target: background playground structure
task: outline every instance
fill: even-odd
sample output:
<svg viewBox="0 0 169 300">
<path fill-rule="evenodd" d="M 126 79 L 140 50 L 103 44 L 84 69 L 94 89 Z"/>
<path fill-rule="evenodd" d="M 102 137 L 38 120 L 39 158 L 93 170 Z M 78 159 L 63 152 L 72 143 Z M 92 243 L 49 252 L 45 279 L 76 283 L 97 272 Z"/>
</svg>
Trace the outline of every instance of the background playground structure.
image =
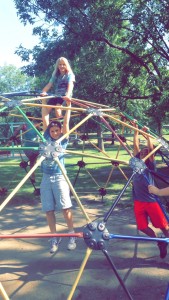
<svg viewBox="0 0 169 300">
<path fill-rule="evenodd" d="M 115 207 L 113 204 L 118 200 L 121 204 L 124 195 L 126 205 L 125 208 L 131 206 L 131 202 L 129 199 L 129 195 L 131 191 L 130 182 L 132 174 L 132 170 L 129 167 L 129 160 L 132 155 L 132 150 L 126 141 L 122 140 L 115 132 L 117 141 L 112 145 L 110 140 L 106 138 L 104 149 L 99 148 L 95 138 L 90 140 L 90 136 L 84 133 L 79 137 L 82 139 L 82 143 L 76 146 L 70 145 L 65 154 L 68 173 L 68 177 L 72 183 L 73 187 L 71 190 L 73 197 L 78 202 L 75 204 L 78 214 L 77 223 L 77 227 L 87 226 L 84 219 L 87 217 L 88 225 L 92 225 L 91 221 L 101 219 L 103 216 L 105 224 L 112 214 Z M 91 117 L 100 116 L 107 126 L 107 117 L 111 118 L 123 127 L 127 126 L 131 129 L 133 129 L 132 125 L 125 123 L 113 115 L 114 108 L 102 108 L 98 110 L 97 105 L 93 108 L 86 102 L 86 107 L 81 110 L 87 114 L 70 131 L 72 134 L 77 128 Z M 72 299 L 73 294 L 80 279 L 84 270 L 83 269 L 93 250 L 88 247 L 84 258 L 85 263 L 81 265 L 79 272 L 77 276 L 73 285 L 73 290 L 67 299 Z M 16 192 L 11 199 L 16 200 L 18 192 L 23 191 L 23 187 L 27 184 L 23 184 L 16 189 L 17 183 L 22 181 L 13 178 L 12 183 L 15 185 L 10 189 Z M 26 209 L 30 205 L 29 201 L 35 196 L 29 197 L 28 195 L 28 201 L 23 201 L 18 204 L 14 200 L 13 205 L 20 210 L 20 205 L 26 204 Z M 113 264 L 107 251 L 107 249 L 102 249 L 108 260 L 114 271 L 116 270 L 113 266 Z M 125 287 L 124 281 L 120 279 L 120 283 L 129 299 L 132 299 L 128 291 Z M 93 203 L 96 205 L 101 205 L 96 215 L 90 207 Z M 5 161 L 3 159 L 1 167 L 8 171 L 8 179 L 10 171 Z M 29 217 L 25 220 L 24 231 L 28 225 L 29 227 L 30 216 L 28 212 Z M 36 171 L 38 174 L 38 178 L 40 177 L 39 164 L 36 164 Z M 39 214 L 39 204 L 38 200 L 37 203 L 33 203 L 38 210 L 38 216 Z M 108 195 L 107 190 L 110 192 L 108 201 L 104 202 Z M 158 145 L 156 140 L 157 136 L 150 133 Z M 41 159 L 45 154 L 45 150 L 43 153 L 43 148 L 40 148 L 42 152 Z M 94 192 L 94 202 L 91 201 L 91 196 Z M 108 110 L 109 114 L 105 113 L 106 121 L 104 118 L 104 111 Z M 14 166 L 14 162 L 12 159 L 13 168 L 18 168 L 18 165 Z M 74 110 L 81 111 L 79 107 L 71 109 Z M 95 194 L 99 195 L 99 201 L 97 201 Z M 30 192 L 30 187 L 29 190 L 25 190 L 23 194 Z M 14 225 L 14 232 L 21 229 L 16 229 L 16 225 Z M 39 228 L 40 232 L 43 232 L 43 226 Z M 22 110 L 18 107 L 16 107 L 23 115 Z M 127 190 L 127 197 L 125 191 L 129 185 L 129 190 Z M 81 208 L 83 217 L 79 215 Z M 26 183 L 28 181 L 27 174 L 25 177 Z M 33 103 L 29 103 L 30 106 L 37 105 Z M 76 193 L 79 193 L 79 198 L 76 198 Z M 157 148 L 161 148 L 161 144 L 156 146 Z M 78 102 L 76 98 L 75 102 L 76 106 Z M 20 172 L 14 171 L 15 175 Z M 41 141 L 45 144 L 43 137 Z M 16 148 L 12 148 L 12 150 L 19 150 Z M 85 246 L 81 244 L 82 250 Z M 21 223 L 24 224 L 24 217 Z M 115 272 L 117 278 L 119 274 Z M 56 156 L 55 160 L 59 163 Z M 106 206 L 109 201 L 109 207 Z M 100 248 L 94 250 L 102 250 Z M 22 147 L 19 148 L 22 152 Z M 9 211 L 11 206 L 9 205 Z M 7 230 L 11 227 L 9 226 Z"/>
</svg>

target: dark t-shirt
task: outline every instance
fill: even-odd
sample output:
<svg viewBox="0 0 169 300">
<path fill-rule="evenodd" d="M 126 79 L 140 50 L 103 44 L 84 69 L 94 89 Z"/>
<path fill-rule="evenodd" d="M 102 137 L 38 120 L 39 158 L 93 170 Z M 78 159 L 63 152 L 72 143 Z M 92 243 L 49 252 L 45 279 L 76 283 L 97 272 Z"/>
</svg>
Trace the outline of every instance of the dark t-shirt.
<svg viewBox="0 0 169 300">
<path fill-rule="evenodd" d="M 149 169 L 152 170 L 154 171 L 155 169 L 155 163 L 153 162 L 149 162 L 149 168 L 148 170 L 148 168 L 144 170 L 143 174 L 136 173 L 133 178 L 133 191 L 132 189 L 133 196 L 133 200 L 138 200 L 142 202 L 156 202 L 156 197 L 149 193 L 148 189 L 148 185 L 154 185 L 154 179 L 151 173 L 150 174 Z"/>
</svg>

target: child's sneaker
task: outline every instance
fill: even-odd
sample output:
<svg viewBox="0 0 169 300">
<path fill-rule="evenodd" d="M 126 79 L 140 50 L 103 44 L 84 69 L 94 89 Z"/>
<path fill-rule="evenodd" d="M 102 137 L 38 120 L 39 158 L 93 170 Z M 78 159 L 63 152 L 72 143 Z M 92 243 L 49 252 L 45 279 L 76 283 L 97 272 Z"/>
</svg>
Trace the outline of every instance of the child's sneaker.
<svg viewBox="0 0 169 300">
<path fill-rule="evenodd" d="M 67 249 L 70 250 L 74 250 L 76 247 L 76 238 L 74 237 L 70 237 L 69 240 L 69 244 L 68 242 Z"/>
<path fill-rule="evenodd" d="M 57 241 L 57 238 L 52 238 L 50 242 L 50 253 L 52 254 L 56 252 L 57 252 L 59 244 L 61 243 L 61 239 L 60 237 Z"/>
<path fill-rule="evenodd" d="M 168 243 L 164 242 L 158 242 L 158 246 L 160 251 L 160 258 L 162 258 L 162 259 L 166 257 L 167 253 L 167 249 Z"/>
</svg>

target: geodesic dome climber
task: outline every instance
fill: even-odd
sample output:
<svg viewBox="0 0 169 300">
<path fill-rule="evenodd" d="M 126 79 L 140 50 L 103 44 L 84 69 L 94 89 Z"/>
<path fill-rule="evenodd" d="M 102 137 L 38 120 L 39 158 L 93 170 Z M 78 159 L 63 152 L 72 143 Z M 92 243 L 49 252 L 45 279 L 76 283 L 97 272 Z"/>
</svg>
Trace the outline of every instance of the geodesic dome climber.
<svg viewBox="0 0 169 300">
<path fill-rule="evenodd" d="M 68 300 L 72 299 L 77 286 L 85 269 L 86 264 L 93 251 L 101 251 L 105 257 L 128 298 L 133 300 L 132 296 L 123 280 L 120 276 L 108 250 L 108 244 L 116 239 L 121 239 L 133 241 L 155 242 L 162 241 L 169 243 L 169 239 L 165 238 L 155 238 L 127 235 L 120 235 L 109 232 L 108 226 L 108 222 L 111 217 L 114 210 L 118 204 L 133 178 L 134 174 L 139 173 L 143 173 L 146 168 L 145 161 L 148 157 L 160 149 L 169 150 L 168 142 L 149 129 L 146 132 L 142 130 L 143 125 L 138 123 L 137 130 L 133 125 L 134 118 L 113 108 L 100 104 L 78 99 L 72 99 L 72 104 L 71 111 L 80 117 L 77 122 L 71 129 L 68 134 L 62 136 L 55 142 L 50 142 L 46 141 L 42 133 L 36 129 L 32 122 L 28 119 L 24 110 L 26 108 L 36 107 L 40 108 L 44 105 L 40 104 L 41 97 L 30 93 L 21 94 L 9 94 L 1 96 L 0 113 L 15 111 L 20 114 L 25 121 L 29 123 L 31 127 L 35 130 L 40 140 L 39 146 L 35 147 L 29 147 L 29 150 L 33 149 L 39 151 L 39 156 L 37 161 L 33 168 L 29 170 L 19 183 L 0 205 L 1 212 L 38 167 L 46 157 L 50 157 L 57 162 L 70 188 L 71 193 L 77 203 L 86 222 L 86 224 L 80 231 L 73 234 L 37 234 L 25 235 L 27 234 L 0 235 L 0 239 L 31 238 L 66 237 L 73 236 L 80 239 L 83 239 L 86 246 L 86 252 L 75 281 L 67 298 Z M 84 207 L 75 189 L 75 185 L 80 174 L 81 169 L 86 169 L 87 173 L 94 181 L 102 198 L 107 194 L 107 186 L 113 175 L 114 169 L 117 169 L 126 180 L 126 182 L 114 201 L 103 216 L 96 220 L 91 220 Z M 111 151 L 107 152 L 98 147 L 90 138 L 87 132 L 83 132 L 80 136 L 82 151 L 76 148 L 63 150 L 59 143 L 67 136 L 75 132 L 91 119 L 110 132 L 108 139 L 112 141 L 112 137 L 118 144 L 117 153 L 113 157 Z M 135 158 L 123 130 L 127 128 L 130 130 L 136 130 L 145 137 L 150 136 L 153 140 L 155 146 L 152 152 L 150 153 L 142 160 Z M 107 175 L 105 185 L 100 186 L 91 175 L 87 168 L 88 163 L 86 159 L 92 160 L 96 160 L 101 164 L 108 164 L 110 167 L 110 171 Z M 79 156 L 83 159 L 77 162 L 78 169 L 76 178 L 73 185 L 64 170 L 58 158 L 61 153 L 65 155 Z M 1 146 L 0 150 L 18 152 L 18 146 L 12 145 L 10 146 Z M 127 166 L 132 170 L 129 179 L 123 170 L 123 166 Z M 0 285 L 0 291 L 3 299 L 9 299 L 2 285 Z M 93 147 L 93 153 L 84 150 L 86 141 Z M 121 130 L 120 134 L 116 132 L 115 128 L 111 124 L 117 124 Z M 14 97 L 23 97 L 30 96 L 21 100 L 15 100 Z M 19 151 L 28 150 L 27 147 L 20 146 Z M 125 155 L 120 156 L 121 149 L 125 150 Z M 169 293 L 167 289 L 166 296 L 166 300 L 169 300 Z M 22 161 L 22 167 L 27 167 Z M 69 109 L 62 106 L 63 110 Z M 50 98 L 55 96 L 49 96 L 45 98 Z M 56 106 L 50 106 L 53 108 Z"/>
</svg>

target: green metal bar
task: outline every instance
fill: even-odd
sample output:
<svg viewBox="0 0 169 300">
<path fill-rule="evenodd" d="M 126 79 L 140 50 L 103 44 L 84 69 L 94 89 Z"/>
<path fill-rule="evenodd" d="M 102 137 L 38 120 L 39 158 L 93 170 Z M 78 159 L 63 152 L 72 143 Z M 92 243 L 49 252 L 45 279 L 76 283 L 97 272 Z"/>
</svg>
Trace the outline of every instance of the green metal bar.
<svg viewBox="0 0 169 300">
<path fill-rule="evenodd" d="M 132 121 L 136 119 L 135 118 L 128 115 L 127 113 L 123 112 L 122 114 L 127 118 Z M 157 137 L 155 138 L 159 137 L 157 134 L 148 128 L 146 132 L 150 133 L 151 134 L 155 137 Z M 141 129 L 144 125 L 137 121 L 138 126 L 139 126 Z"/>
<path fill-rule="evenodd" d="M 42 134 L 41 136 L 41 134 L 37 129 L 27 117 L 25 113 L 21 110 L 19 106 L 16 106 L 17 109 L 22 115 L 26 121 L 28 123 L 29 123 L 30 126 L 34 129 L 37 134 L 41 139 L 44 143 L 46 140 Z"/>
<path fill-rule="evenodd" d="M 1 108 L 0 111 L 1 112 L 7 109 L 7 107 L 5 106 Z"/>
<path fill-rule="evenodd" d="M 14 146 L 12 147 L 13 146 L 10 146 L 6 147 L 0 147 L 0 150 L 13 150 L 11 151 L 16 150 L 16 151 L 25 150 L 33 150 L 38 151 L 39 149 L 39 147 L 23 147 L 25 146 L 21 147 Z"/>
</svg>

